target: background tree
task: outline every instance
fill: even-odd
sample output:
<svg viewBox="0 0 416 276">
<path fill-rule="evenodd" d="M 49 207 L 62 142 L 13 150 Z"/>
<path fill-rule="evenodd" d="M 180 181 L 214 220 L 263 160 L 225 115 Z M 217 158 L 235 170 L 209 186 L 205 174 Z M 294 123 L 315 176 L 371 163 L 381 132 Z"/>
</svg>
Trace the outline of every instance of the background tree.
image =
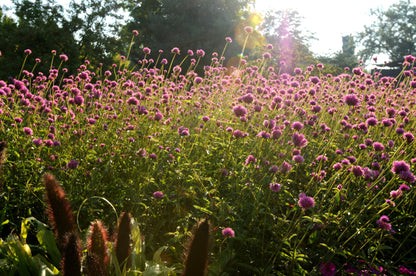
<svg viewBox="0 0 416 276">
<path fill-rule="evenodd" d="M 358 34 L 357 37 L 364 49 L 359 54 L 363 60 L 370 60 L 375 55 L 382 53 L 387 54 L 392 61 L 400 60 L 405 56 L 413 53 L 414 54 L 416 50 L 416 6 L 411 4 L 411 0 L 403 1 L 403 0 L 389 7 L 388 10 L 384 11 L 380 9 L 372 10 L 371 13 L 374 18 L 374 22 L 369 26 L 364 26 L 364 31 Z"/>
<path fill-rule="evenodd" d="M 202 49 L 209 53 L 222 50 L 225 44 L 225 37 L 235 38 L 235 30 L 240 21 L 248 14 L 248 7 L 252 0 L 213 0 L 209 1 L 203 0 L 144 0 L 142 1 L 130 1 L 130 13 L 131 19 L 127 25 L 124 32 L 126 36 L 130 36 L 132 30 L 137 30 L 141 33 L 137 38 L 136 45 L 132 48 L 131 60 L 138 60 L 143 56 L 142 47 L 148 47 L 153 51 L 152 54 L 157 55 L 159 49 L 168 54 L 173 47 L 178 47 L 183 54 L 189 49 L 193 50 Z M 234 42 L 231 46 L 240 48 L 236 53 L 241 51 L 241 46 Z"/>
<path fill-rule="evenodd" d="M 0 60 L 0 78 L 16 77 L 24 58 L 24 49 L 31 49 L 34 56 L 28 59 L 28 71 L 35 63 L 35 58 L 40 58 L 41 62 L 37 65 L 39 70 L 45 71 L 49 70 L 52 55 L 50 50 L 56 50 L 58 54 L 64 53 L 71 58 L 78 58 L 78 53 L 75 40 L 72 33 L 66 30 L 67 22 L 63 15 L 63 10 L 62 6 L 58 5 L 53 1 L 48 1 L 44 3 L 40 0 L 33 1 L 23 0 L 25 1 L 14 2 L 17 21 L 1 13 L 0 30 L 0 35 L 2 38 L 0 41 L 0 51 L 2 51 L 2 56 Z"/>
<path fill-rule="evenodd" d="M 119 36 L 120 30 L 124 23 L 123 18 L 126 14 L 124 11 L 126 2 L 117 0 L 96 0 L 76 1 L 72 0 L 67 11 L 70 18 L 67 23 L 67 27 L 68 31 L 74 34 L 77 40 L 78 48 L 80 55 L 80 60 L 83 61 L 87 59 L 95 64 L 102 63 L 109 65 L 113 60 L 114 55 L 121 50 L 123 44 Z"/>
<path fill-rule="evenodd" d="M 314 38 L 313 35 L 303 33 L 301 28 L 302 18 L 296 10 L 274 10 L 266 13 L 262 26 L 262 30 L 268 43 L 274 46 L 271 52 L 273 61 L 275 65 L 281 72 L 292 73 L 295 67 L 305 67 L 315 62 L 312 53 L 309 49 L 309 41 Z"/>
<path fill-rule="evenodd" d="M 333 75 L 338 75 L 345 72 L 345 68 L 347 67 L 350 69 L 357 67 L 359 65 L 357 56 L 355 54 L 355 43 L 353 35 L 342 36 L 342 50 L 335 53 L 331 56 L 320 56 L 316 58 L 319 62 L 324 64 L 324 68 L 323 73 L 325 74 L 329 73 Z"/>
<path fill-rule="evenodd" d="M 1 12 L 0 17 L 0 50 L 3 54 L 0 58 L 0 78 L 16 77 L 24 58 L 24 49 L 31 49 L 33 54 L 28 60 L 26 69 L 30 70 L 35 63 L 35 58 L 40 58 L 41 62 L 36 68 L 44 73 L 50 69 L 51 51 L 55 50 L 58 54 L 66 54 L 71 62 L 66 64 L 70 73 L 74 73 L 79 64 L 88 58 L 95 66 L 100 62 L 107 66 L 112 66 L 115 54 L 121 51 L 123 43 L 120 39 L 119 34 L 121 27 L 125 22 L 121 19 L 123 15 L 124 2 L 115 0 L 102 0 L 72 1 L 67 9 L 52 0 L 43 1 L 39 0 L 32 1 L 26 0 L 13 0 L 14 8 L 14 16 L 8 17 Z"/>
</svg>

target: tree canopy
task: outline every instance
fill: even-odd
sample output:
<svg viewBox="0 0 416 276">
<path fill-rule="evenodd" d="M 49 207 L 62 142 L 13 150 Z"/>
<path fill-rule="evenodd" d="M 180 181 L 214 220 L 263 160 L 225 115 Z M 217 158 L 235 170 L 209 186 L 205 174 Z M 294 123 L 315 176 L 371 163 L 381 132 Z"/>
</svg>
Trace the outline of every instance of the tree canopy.
<svg viewBox="0 0 416 276">
<path fill-rule="evenodd" d="M 405 56 L 413 53 L 414 54 L 416 50 L 416 6 L 411 4 L 410 0 L 405 1 L 401 0 L 401 1 L 391 6 L 385 11 L 378 9 L 372 10 L 371 14 L 374 18 L 374 22 L 370 25 L 364 27 L 364 31 L 358 34 L 357 38 L 361 43 L 363 47 L 359 54 L 363 60 L 369 60 L 375 55 L 381 53 L 387 54 L 392 61 L 400 60 Z"/>
<path fill-rule="evenodd" d="M 305 34 L 301 29 L 302 18 L 298 12 L 294 10 L 275 10 L 267 13 L 262 24 L 262 30 L 268 43 L 269 43 L 273 46 L 273 50 L 271 50 L 272 57 L 274 64 L 280 68 L 282 72 L 292 73 L 296 66 L 306 67 L 315 61 L 309 48 L 309 43 L 313 38 L 313 34 Z"/>
<path fill-rule="evenodd" d="M 125 27 L 125 35 L 130 35 L 132 30 L 139 30 L 140 34 L 137 38 L 137 42 L 135 47 L 133 47 L 131 56 L 133 60 L 143 56 L 142 47 L 149 47 L 154 53 L 158 53 L 158 49 L 168 53 L 173 47 L 177 47 L 182 51 L 202 49 L 208 52 L 221 51 L 225 44 L 225 38 L 228 37 L 234 38 L 237 25 L 249 14 L 248 7 L 252 0 L 213 0 L 209 1 L 203 0 L 145 0 L 141 1 L 132 1 L 129 8 L 131 19 Z"/>
</svg>

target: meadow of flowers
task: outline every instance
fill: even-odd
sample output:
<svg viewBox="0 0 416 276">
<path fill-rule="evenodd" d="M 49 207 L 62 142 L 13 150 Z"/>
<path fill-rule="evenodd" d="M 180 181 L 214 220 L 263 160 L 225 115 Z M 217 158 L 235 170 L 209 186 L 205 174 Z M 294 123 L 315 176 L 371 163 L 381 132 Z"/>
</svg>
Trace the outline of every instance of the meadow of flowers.
<svg viewBox="0 0 416 276">
<path fill-rule="evenodd" d="M 352 68 L 339 76 L 323 75 L 321 64 L 295 69 L 291 75 L 274 71 L 267 52 L 262 59 L 247 61 L 242 58 L 237 68 L 226 68 L 223 55 L 215 53 L 210 57 L 202 50 L 194 52 L 173 48 L 171 60 L 145 58 L 133 67 L 124 57 L 108 71 L 85 60 L 75 75 L 66 75 L 67 56 L 54 53 L 50 71 L 44 74 L 23 65 L 18 78 L 0 81 L 0 139 L 3 148 L 1 177 L 2 233 L 20 228 L 20 220 L 32 216 L 46 223 L 43 177 L 46 173 L 54 175 L 65 191 L 74 211 L 77 228 L 84 234 L 94 219 L 103 220 L 111 236 L 120 212 L 130 212 L 137 222 L 145 258 L 171 270 L 152 271 L 164 275 L 181 273 L 184 247 L 193 227 L 200 219 L 208 218 L 211 225 L 208 275 L 415 275 L 416 265 L 415 145 L 416 125 L 416 72 L 413 66 L 416 57 L 407 56 L 400 76 L 396 79 L 367 73 L 361 68 Z M 201 58 L 212 58 L 211 65 L 203 67 L 203 75 L 195 73 Z M 173 64 L 179 59 L 191 61 L 190 68 Z M 40 250 L 35 237 L 30 245 L 33 255 Z M 5 253 L 0 250 L 0 259 L 5 263 Z M 148 56 L 152 50 L 144 47 L 143 52 Z M 28 49 L 25 53 L 28 60 L 33 56 Z"/>
</svg>

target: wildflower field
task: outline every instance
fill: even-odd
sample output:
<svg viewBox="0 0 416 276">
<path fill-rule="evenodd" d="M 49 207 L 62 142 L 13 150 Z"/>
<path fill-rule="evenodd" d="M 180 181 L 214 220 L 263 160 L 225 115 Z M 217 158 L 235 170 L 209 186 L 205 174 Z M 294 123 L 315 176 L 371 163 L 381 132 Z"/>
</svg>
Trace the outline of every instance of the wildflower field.
<svg viewBox="0 0 416 276">
<path fill-rule="evenodd" d="M 0 221 L 2 232 L 0 247 L 0 273 L 15 272 L 29 261 L 18 257 L 37 258 L 34 266 L 49 273 L 59 273 L 60 260 L 46 247 L 39 229 L 45 233 L 48 220 L 43 177 L 53 175 L 60 184 L 72 207 L 76 229 L 81 237 L 86 237 L 91 223 L 98 218 L 106 227 L 111 238 L 121 212 L 129 212 L 134 220 L 134 264 L 114 273 L 130 275 L 176 275 L 182 272 L 185 247 L 195 224 L 207 217 L 210 225 L 208 275 L 415 275 L 416 263 L 415 147 L 416 121 L 416 72 L 413 67 L 415 58 L 407 55 L 401 75 L 397 79 L 367 73 L 361 68 L 352 68 L 339 76 L 323 75 L 321 64 L 295 69 L 292 75 L 274 71 L 268 54 L 257 60 L 241 60 L 236 68 L 226 68 L 222 54 L 205 55 L 203 50 L 194 52 L 173 48 L 170 60 L 145 58 L 133 66 L 124 58 L 109 71 L 86 61 L 74 76 L 65 73 L 66 56 L 53 54 L 50 72 L 42 74 L 24 64 L 16 78 L 0 81 L 1 201 Z M 27 251 L 21 256 L 10 248 L 20 242 Z M 212 59 L 211 66 L 197 68 L 201 58 Z M 184 59 L 191 62 L 189 67 L 173 63 Z M 35 57 L 27 50 L 27 61 Z M 151 49 L 143 48 L 145 54 L 150 54 Z"/>
</svg>

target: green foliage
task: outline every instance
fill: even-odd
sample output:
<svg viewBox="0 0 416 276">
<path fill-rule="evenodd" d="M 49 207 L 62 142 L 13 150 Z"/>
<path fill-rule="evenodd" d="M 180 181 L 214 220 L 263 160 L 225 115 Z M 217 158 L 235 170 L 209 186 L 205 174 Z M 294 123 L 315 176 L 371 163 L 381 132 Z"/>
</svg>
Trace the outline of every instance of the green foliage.
<svg viewBox="0 0 416 276">
<path fill-rule="evenodd" d="M 415 38 L 416 34 L 416 15 L 414 11 L 416 7 L 410 0 L 406 1 L 402 0 L 390 6 L 387 10 L 376 9 L 371 11 L 374 21 L 371 25 L 365 26 L 364 31 L 358 34 L 357 37 L 364 48 L 359 54 L 363 60 L 370 60 L 375 54 L 384 53 L 388 55 L 391 61 L 396 61 L 400 60 L 407 55 L 414 54 L 416 50 Z"/>
<path fill-rule="evenodd" d="M 77 206 L 78 227 L 85 232 L 90 222 L 100 218 L 108 225 L 112 237 L 115 221 L 114 210 L 130 212 L 137 222 L 131 224 L 132 250 L 131 268 L 119 263 L 113 242 L 109 243 L 111 274 L 116 275 L 154 273 L 172 274 L 182 270 L 184 245 L 191 234 L 189 229 L 204 217 L 209 216 L 214 244 L 211 249 L 208 272 L 212 275 L 261 274 L 289 275 L 300 274 L 318 274 L 322 263 L 334 264 L 338 274 L 347 273 L 347 267 L 358 268 L 362 271 L 380 267 L 394 274 L 401 265 L 414 266 L 416 197 L 414 187 L 415 151 L 413 134 L 416 125 L 413 88 L 416 81 L 411 73 L 404 70 L 398 79 L 368 75 L 359 68 L 353 68 L 353 75 L 321 76 L 321 67 L 309 65 L 310 69 L 293 75 L 276 73 L 270 68 L 270 60 L 260 59 L 243 64 L 230 76 L 222 64 L 213 62 L 203 75 L 196 74 L 191 67 L 182 67 L 182 73 L 164 70 L 169 66 L 142 63 L 140 68 L 104 72 L 101 68 L 89 71 L 83 64 L 76 75 L 66 78 L 52 89 L 56 78 L 45 79 L 41 88 L 34 81 L 35 77 L 24 74 L 12 83 L 1 82 L 0 140 L 7 141 L 7 153 L 3 168 L 4 189 L 0 196 L 3 204 L 2 218 L 13 232 L 20 231 L 19 218 L 34 216 L 44 221 L 44 190 L 40 179 L 46 172 L 56 174 L 73 206 Z M 6 242 L 1 260 L 13 271 L 15 258 Z M 397 173 L 392 169 L 396 160 L 406 161 L 406 171 Z M 313 199 L 313 207 L 305 208 L 301 201 L 304 197 Z M 376 149 L 375 141 L 384 145 L 382 150 Z M 181 62 L 186 58 L 171 54 Z M 296 141 L 302 135 L 307 143 Z M 246 42 L 255 32 L 246 34 Z M 126 66 L 121 59 L 118 68 Z M 388 215 L 388 222 L 379 220 Z M 299 154 L 304 162 L 296 161 Z"/>
</svg>

